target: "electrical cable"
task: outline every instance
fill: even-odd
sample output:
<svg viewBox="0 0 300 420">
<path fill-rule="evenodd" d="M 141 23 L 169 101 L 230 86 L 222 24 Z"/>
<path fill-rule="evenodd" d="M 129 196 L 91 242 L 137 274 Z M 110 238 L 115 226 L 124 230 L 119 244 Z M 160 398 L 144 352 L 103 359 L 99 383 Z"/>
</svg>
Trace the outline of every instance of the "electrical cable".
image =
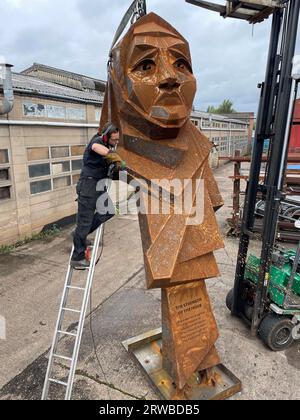
<svg viewBox="0 0 300 420">
<path fill-rule="evenodd" d="M 90 329 L 93 345 L 94 352 L 95 354 L 96 360 L 104 378 L 106 383 L 109 385 L 108 379 L 107 378 L 103 367 L 98 355 L 94 331 L 93 332 L 92 317 L 92 300 L 93 288 L 91 289 L 90 298 L 90 310 L 89 321 Z M 98 262 L 101 258 L 104 250 L 104 243 L 105 227 L 105 223 L 103 226 L 103 230 L 101 247 L 98 259 Z M 108 386 L 108 391 L 110 400 L 112 400 L 110 390 Z"/>
<path fill-rule="evenodd" d="M 103 367 L 98 355 L 94 331 L 93 332 L 92 318 L 93 312 L 92 305 L 92 301 L 93 287 L 91 288 L 90 297 L 90 308 L 89 321 L 90 329 L 93 345 L 94 352 L 98 365 L 106 383 L 108 384 L 108 392 L 110 400 L 112 399 L 111 396 L 108 379 L 107 378 Z M 97 265 L 103 255 L 104 247 L 105 227 L 106 227 L 105 222 L 102 227 L 102 231 L 101 244 L 100 252 L 97 259 L 96 264 Z M 109 189 L 109 187 L 107 191 L 108 193 Z"/>
</svg>

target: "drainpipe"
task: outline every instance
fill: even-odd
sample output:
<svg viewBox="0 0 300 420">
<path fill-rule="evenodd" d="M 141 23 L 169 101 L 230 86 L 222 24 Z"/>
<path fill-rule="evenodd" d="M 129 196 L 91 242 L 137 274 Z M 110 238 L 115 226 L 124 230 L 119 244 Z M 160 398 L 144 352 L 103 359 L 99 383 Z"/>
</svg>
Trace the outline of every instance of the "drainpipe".
<svg viewBox="0 0 300 420">
<path fill-rule="evenodd" d="M 12 74 L 11 69 L 13 66 L 9 64 L 1 64 L 0 62 L 0 81 L 2 78 L 3 88 L 3 95 L 4 95 L 2 99 L 0 99 L 0 115 L 8 114 L 13 109 L 14 103 L 14 96 L 12 84 Z"/>
</svg>

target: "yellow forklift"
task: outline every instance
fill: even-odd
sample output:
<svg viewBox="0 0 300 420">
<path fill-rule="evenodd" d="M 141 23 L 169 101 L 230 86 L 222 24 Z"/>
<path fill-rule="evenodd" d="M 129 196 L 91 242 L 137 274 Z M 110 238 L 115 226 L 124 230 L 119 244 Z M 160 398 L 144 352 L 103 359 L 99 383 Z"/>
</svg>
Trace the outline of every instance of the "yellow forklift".
<svg viewBox="0 0 300 420">
<path fill-rule="evenodd" d="M 300 338 L 300 220 L 292 219 L 299 232 L 299 244 L 297 250 L 282 250 L 277 243 L 280 212 L 285 198 L 284 187 L 288 149 L 295 103 L 300 75 L 292 76 L 299 18 L 300 0 L 249 0 L 245 1 L 231 0 L 222 5 L 200 0 L 185 0 L 189 3 L 217 12 L 222 16 L 245 20 L 252 24 L 259 23 L 272 16 L 271 36 L 265 81 L 259 86 L 261 93 L 249 180 L 247 187 L 234 287 L 228 294 L 226 304 L 232 314 L 244 320 L 250 326 L 252 336 L 258 335 L 272 351 L 282 351 L 291 346 L 294 341 Z M 249 254 L 250 243 L 255 237 L 254 228 L 257 211 L 257 204 L 263 202 L 263 228 L 260 251 L 260 255 Z M 263 182 L 260 179 L 265 141 L 269 139 L 268 160 L 265 170 Z"/>
</svg>

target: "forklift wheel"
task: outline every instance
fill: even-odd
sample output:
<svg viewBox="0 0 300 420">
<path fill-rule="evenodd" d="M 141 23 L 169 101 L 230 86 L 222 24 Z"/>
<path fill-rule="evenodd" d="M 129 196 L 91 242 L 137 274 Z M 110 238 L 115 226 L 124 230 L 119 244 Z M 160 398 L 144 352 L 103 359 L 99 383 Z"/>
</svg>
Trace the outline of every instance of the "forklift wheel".
<svg viewBox="0 0 300 420">
<path fill-rule="evenodd" d="M 230 312 L 232 309 L 232 308 L 234 297 L 234 289 L 231 289 L 227 295 L 226 300 L 226 305 Z"/>
<path fill-rule="evenodd" d="M 272 350 L 276 352 L 282 351 L 288 349 L 294 342 L 292 334 L 293 329 L 294 325 L 290 319 L 286 317 L 280 316 L 273 314 L 269 314 L 262 322 L 259 331 L 259 335 L 263 342 Z"/>
</svg>

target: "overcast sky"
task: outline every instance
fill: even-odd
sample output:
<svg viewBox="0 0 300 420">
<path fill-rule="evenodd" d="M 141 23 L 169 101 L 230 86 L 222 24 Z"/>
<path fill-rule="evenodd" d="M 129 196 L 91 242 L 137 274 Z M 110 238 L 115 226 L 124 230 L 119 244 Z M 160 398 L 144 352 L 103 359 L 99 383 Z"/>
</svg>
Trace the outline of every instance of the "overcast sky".
<svg viewBox="0 0 300 420">
<path fill-rule="evenodd" d="M 131 0 L 0 0 L 0 54 L 9 62 L 15 66 L 15 71 L 21 71 L 36 62 L 68 70 L 102 79 L 106 79 L 106 70 L 107 54 L 117 27 Z M 208 105 L 218 105 L 225 99 L 231 99 L 238 111 L 256 111 L 259 94 L 257 86 L 264 78 L 270 32 L 270 20 L 254 27 L 243 21 L 222 18 L 217 14 L 188 4 L 183 0 L 148 0 L 148 10 L 155 12 L 167 20 L 189 40 L 192 52 L 194 71 L 198 81 L 198 92 L 196 100 L 196 108 L 206 110 Z M 300 33 L 298 34 L 297 54 L 300 54 Z M 224 0 L 218 0 L 219 4 L 224 4 Z"/>
</svg>

